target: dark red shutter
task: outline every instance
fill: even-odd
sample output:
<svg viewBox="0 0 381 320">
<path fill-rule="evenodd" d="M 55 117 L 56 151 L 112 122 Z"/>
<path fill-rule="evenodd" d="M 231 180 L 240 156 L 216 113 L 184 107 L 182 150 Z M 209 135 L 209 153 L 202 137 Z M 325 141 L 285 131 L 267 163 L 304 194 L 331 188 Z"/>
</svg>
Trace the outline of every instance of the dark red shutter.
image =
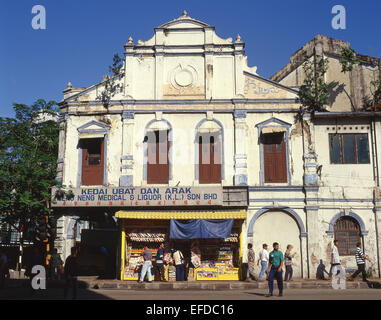
<svg viewBox="0 0 381 320">
<path fill-rule="evenodd" d="M 169 180 L 169 146 L 168 131 L 156 131 L 148 133 L 147 150 L 147 184 L 168 184 Z"/>
<path fill-rule="evenodd" d="M 204 134 L 206 135 L 200 135 L 199 140 L 199 184 L 216 183 L 221 183 L 222 154 L 220 137 L 222 136 L 218 135 Z"/>
<path fill-rule="evenodd" d="M 265 182 L 272 183 L 270 182 L 278 183 L 282 183 L 287 182 L 287 175 L 286 152 L 286 147 L 283 133 L 275 133 L 271 134 L 266 134 L 262 135 L 263 142 L 264 164 L 264 172 Z"/>
<path fill-rule="evenodd" d="M 92 139 L 81 139 L 80 143 L 82 150 L 82 185 L 102 185 L 104 176 L 104 138 L 94 138 Z"/>
</svg>

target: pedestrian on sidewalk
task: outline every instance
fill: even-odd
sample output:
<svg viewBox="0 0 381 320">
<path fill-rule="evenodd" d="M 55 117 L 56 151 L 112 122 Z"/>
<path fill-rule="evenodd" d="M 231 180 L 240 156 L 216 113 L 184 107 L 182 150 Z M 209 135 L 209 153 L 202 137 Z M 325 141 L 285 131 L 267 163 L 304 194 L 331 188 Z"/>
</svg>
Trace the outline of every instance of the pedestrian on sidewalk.
<svg viewBox="0 0 381 320">
<path fill-rule="evenodd" d="M 164 243 L 161 243 L 158 249 L 156 257 L 155 272 L 155 280 L 160 281 L 167 281 L 165 280 L 164 261 Z"/>
<path fill-rule="evenodd" d="M 8 260 L 7 256 L 3 250 L 4 249 L 0 248 L 0 289 L 4 288 L 5 286 L 5 278 L 9 272 L 8 265 Z"/>
<path fill-rule="evenodd" d="M 138 282 L 141 283 L 143 282 L 146 274 L 148 275 L 148 282 L 151 283 L 152 281 L 152 271 L 151 273 L 152 265 L 152 254 L 151 250 L 149 250 L 147 246 L 144 246 L 144 250 L 141 254 L 144 260 L 144 262 L 140 276 L 140 278 Z"/>
<path fill-rule="evenodd" d="M 259 281 L 262 281 L 262 278 L 265 273 L 266 273 L 266 277 L 268 276 L 267 271 L 268 264 L 269 258 L 269 254 L 267 250 L 268 247 L 267 244 L 263 244 L 262 246 L 263 248 L 259 253 L 258 265 L 261 264 L 261 270 L 259 276 Z"/>
<path fill-rule="evenodd" d="M 51 274 L 51 279 L 54 280 L 60 280 L 61 278 L 61 271 L 63 264 L 60 254 L 58 254 L 58 250 L 55 248 L 52 255 L 51 256 L 49 261 Z"/>
<path fill-rule="evenodd" d="M 273 287 L 274 277 L 277 281 L 277 283 L 279 291 L 279 297 L 283 296 L 283 279 L 282 274 L 283 272 L 282 267 L 284 262 L 284 258 L 282 253 L 279 249 L 279 245 L 276 241 L 273 244 L 273 250 L 269 255 L 269 263 L 267 273 L 268 271 L 268 278 L 269 294 L 266 295 L 266 297 L 270 297 L 273 296 Z"/>
<path fill-rule="evenodd" d="M 249 278 L 253 279 L 251 280 L 256 280 L 255 273 L 254 275 L 255 261 L 255 253 L 252 247 L 252 245 L 250 242 L 248 245 L 248 277 L 246 277 L 245 281 L 249 282 L 250 280 Z"/>
<path fill-rule="evenodd" d="M 77 297 L 77 293 L 78 283 L 77 279 L 79 271 L 79 267 L 77 257 L 77 250 L 75 247 L 71 247 L 71 255 L 69 255 L 66 259 L 64 269 L 65 286 L 64 289 L 64 299 L 67 299 L 68 295 L 69 288 L 72 287 L 72 298 L 74 301 Z"/>
<path fill-rule="evenodd" d="M 372 261 L 365 255 L 364 254 L 362 250 L 362 246 L 360 242 L 357 243 L 357 248 L 355 256 L 356 261 L 358 269 L 346 280 L 350 281 L 354 281 L 354 278 L 361 273 L 362 273 L 362 281 L 367 282 L 366 277 L 365 260 L 367 260 L 370 262 Z"/>
<path fill-rule="evenodd" d="M 330 274 L 330 277 L 332 277 L 333 272 L 335 276 L 338 276 L 341 272 L 345 272 L 341 265 L 339 252 L 338 248 L 339 242 L 336 238 L 334 241 L 334 244 L 332 248 L 331 256 L 331 260 L 330 262 L 331 266 L 329 274 Z"/>
<path fill-rule="evenodd" d="M 292 265 L 292 259 L 295 255 L 297 253 L 293 253 L 292 255 L 291 251 L 293 248 L 293 246 L 291 245 L 287 245 L 287 250 L 286 250 L 284 255 L 285 261 L 285 267 L 286 269 L 285 273 L 285 277 L 284 281 L 292 281 L 293 270 Z"/>
<path fill-rule="evenodd" d="M 173 255 L 174 260 L 176 269 L 176 281 L 184 281 L 184 276 L 185 270 L 184 266 L 185 262 L 184 257 L 182 253 L 178 248 Z"/>
</svg>

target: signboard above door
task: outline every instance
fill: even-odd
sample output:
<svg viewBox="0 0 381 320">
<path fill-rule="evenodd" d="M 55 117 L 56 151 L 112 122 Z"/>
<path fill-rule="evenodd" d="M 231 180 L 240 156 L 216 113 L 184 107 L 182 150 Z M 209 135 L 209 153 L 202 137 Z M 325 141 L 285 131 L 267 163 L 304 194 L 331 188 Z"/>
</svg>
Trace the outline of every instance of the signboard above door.
<svg viewBox="0 0 381 320">
<path fill-rule="evenodd" d="M 121 207 L 160 206 L 223 206 L 223 196 L 222 187 L 215 187 L 85 187 L 66 190 L 63 193 L 61 189 L 52 188 L 52 207 L 110 207 L 108 206 Z"/>
</svg>

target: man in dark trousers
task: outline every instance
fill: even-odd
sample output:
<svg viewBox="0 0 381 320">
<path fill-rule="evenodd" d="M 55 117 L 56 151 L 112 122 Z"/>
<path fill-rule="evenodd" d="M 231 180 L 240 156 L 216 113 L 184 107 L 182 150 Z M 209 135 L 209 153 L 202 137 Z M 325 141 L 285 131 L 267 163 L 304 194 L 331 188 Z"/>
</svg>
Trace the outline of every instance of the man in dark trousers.
<svg viewBox="0 0 381 320">
<path fill-rule="evenodd" d="M 158 281 L 167 281 L 165 280 L 164 269 L 164 260 L 163 262 L 164 256 L 164 243 L 161 243 L 158 249 L 156 257 L 155 271 L 155 280 Z"/>
<path fill-rule="evenodd" d="M 284 258 L 282 253 L 279 249 L 279 245 L 276 241 L 273 244 L 273 249 L 274 249 L 269 255 L 269 263 L 267 272 L 269 276 L 268 277 L 269 294 L 266 295 L 266 297 L 270 297 L 273 296 L 273 286 L 274 278 L 276 278 L 279 291 L 279 297 L 283 296 L 283 279 L 282 274 L 283 272 L 282 267 L 284 262 Z"/>
<path fill-rule="evenodd" d="M 365 283 L 367 281 L 366 279 L 365 260 L 371 261 L 367 256 L 365 256 L 361 248 L 362 248 L 362 246 L 360 242 L 357 243 L 357 248 L 355 256 L 358 269 L 353 273 L 349 279 L 346 280 L 350 281 L 354 281 L 354 278 L 361 273 L 362 273 L 362 279 Z"/>
<path fill-rule="evenodd" d="M 69 287 L 72 286 L 73 294 L 72 298 L 75 299 L 77 298 L 77 286 L 78 266 L 77 255 L 77 251 L 75 247 L 71 247 L 71 255 L 66 259 L 64 269 L 64 275 L 66 283 L 65 282 L 64 294 L 64 298 L 67 299 Z"/>
</svg>

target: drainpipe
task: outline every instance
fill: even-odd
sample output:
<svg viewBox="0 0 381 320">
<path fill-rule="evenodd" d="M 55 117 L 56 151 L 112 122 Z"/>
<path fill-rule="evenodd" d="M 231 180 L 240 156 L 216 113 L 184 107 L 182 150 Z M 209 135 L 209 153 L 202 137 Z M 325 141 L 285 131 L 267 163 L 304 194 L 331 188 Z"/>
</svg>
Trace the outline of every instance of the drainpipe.
<svg viewBox="0 0 381 320">
<path fill-rule="evenodd" d="M 372 158 L 373 164 L 373 174 L 376 188 L 378 189 L 379 187 L 379 179 L 378 158 L 377 147 L 376 128 L 375 124 L 376 120 L 376 117 L 374 116 L 370 126 L 371 130 L 372 148 L 373 160 Z M 376 206 L 376 191 L 374 187 L 373 192 L 373 209 L 375 221 L 376 243 L 377 266 L 378 272 L 378 277 L 381 277 L 380 262 L 379 249 L 378 226 Z"/>
<path fill-rule="evenodd" d="M 303 117 L 304 113 L 301 108 L 300 111 L 302 130 L 302 141 L 303 161 L 303 173 L 304 171 L 303 178 L 303 187 L 305 198 L 305 205 L 307 205 L 307 194 L 305 182 L 306 167 L 305 166 L 305 148 L 304 125 L 304 121 Z M 306 240 L 306 248 L 307 268 L 307 275 L 309 279 L 310 277 L 309 254 L 308 239 L 308 213 L 306 208 L 305 207 L 306 231 L 307 235 Z M 303 266 L 302 268 L 302 279 L 303 277 Z M 300 239 L 301 244 L 302 246 L 302 239 Z M 302 261 L 302 267 L 303 265 L 303 259 Z"/>
</svg>

